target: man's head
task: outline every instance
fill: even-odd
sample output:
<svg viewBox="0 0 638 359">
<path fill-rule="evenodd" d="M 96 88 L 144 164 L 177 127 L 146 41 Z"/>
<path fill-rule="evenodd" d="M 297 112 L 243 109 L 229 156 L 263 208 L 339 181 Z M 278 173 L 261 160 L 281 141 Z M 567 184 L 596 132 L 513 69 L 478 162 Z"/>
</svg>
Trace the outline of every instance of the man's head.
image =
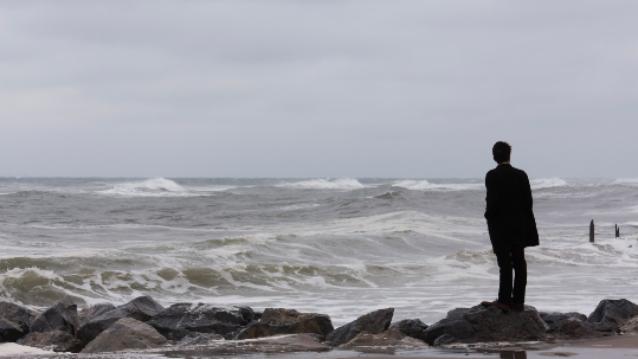
<svg viewBox="0 0 638 359">
<path fill-rule="evenodd" d="M 501 141 L 497 141 L 492 148 L 493 158 L 498 164 L 504 163 L 510 161 L 511 147 L 508 143 Z"/>
</svg>

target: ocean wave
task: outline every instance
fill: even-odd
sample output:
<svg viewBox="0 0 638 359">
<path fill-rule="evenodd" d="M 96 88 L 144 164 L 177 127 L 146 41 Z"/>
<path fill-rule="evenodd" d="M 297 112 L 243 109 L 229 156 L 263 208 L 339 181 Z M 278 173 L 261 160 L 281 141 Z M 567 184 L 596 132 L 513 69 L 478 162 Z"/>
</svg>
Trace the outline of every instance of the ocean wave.
<svg viewBox="0 0 638 359">
<path fill-rule="evenodd" d="M 532 189 L 546 189 L 551 188 L 564 187 L 569 186 L 568 182 L 563 179 L 559 178 L 540 178 L 538 179 L 534 179 L 530 180 Z"/>
<path fill-rule="evenodd" d="M 638 186 L 638 178 L 617 178 L 619 179 L 615 179 L 612 183 L 614 185 L 636 186 Z"/>
<path fill-rule="evenodd" d="M 306 189 L 329 190 L 353 190 L 365 188 L 366 186 L 361 183 L 356 179 L 352 178 L 348 178 L 326 179 L 321 178 L 317 179 L 313 179 L 294 182 L 288 182 L 276 185 L 279 187 L 300 189 Z"/>
<path fill-rule="evenodd" d="M 159 177 L 140 181 L 120 183 L 115 185 L 110 189 L 98 191 L 97 193 L 105 195 L 112 195 L 126 197 L 184 197 L 196 195 L 174 181 L 172 180 Z"/>
<path fill-rule="evenodd" d="M 428 190 L 441 191 L 458 191 L 479 190 L 483 188 L 483 183 L 432 183 L 426 180 L 402 180 L 396 182 L 391 185 L 394 187 L 399 187 L 413 190 L 430 191 Z"/>
</svg>

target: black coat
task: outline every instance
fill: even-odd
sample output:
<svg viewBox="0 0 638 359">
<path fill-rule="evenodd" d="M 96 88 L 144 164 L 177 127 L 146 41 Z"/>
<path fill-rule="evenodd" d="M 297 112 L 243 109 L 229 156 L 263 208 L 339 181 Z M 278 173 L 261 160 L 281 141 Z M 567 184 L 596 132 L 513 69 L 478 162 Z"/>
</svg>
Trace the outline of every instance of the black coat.
<svg viewBox="0 0 638 359">
<path fill-rule="evenodd" d="M 489 234 L 494 250 L 511 247 L 513 245 L 520 245 L 524 247 L 535 246 L 539 244 L 539 239 L 533 209 L 533 202 L 530 184 L 527 174 L 523 171 L 515 168 L 508 164 L 501 164 L 486 174 L 485 183 L 487 189 L 485 218 L 487 219 Z"/>
</svg>

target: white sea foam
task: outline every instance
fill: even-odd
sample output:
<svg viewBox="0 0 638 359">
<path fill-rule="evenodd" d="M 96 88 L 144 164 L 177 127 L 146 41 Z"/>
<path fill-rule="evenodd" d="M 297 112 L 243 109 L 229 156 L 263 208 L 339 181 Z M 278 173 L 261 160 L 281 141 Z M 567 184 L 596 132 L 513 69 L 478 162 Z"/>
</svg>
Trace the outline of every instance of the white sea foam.
<svg viewBox="0 0 638 359">
<path fill-rule="evenodd" d="M 537 179 L 531 179 L 531 187 L 534 189 L 544 189 L 561 187 L 565 187 L 569 185 L 568 182 L 563 179 L 559 178 L 541 178 Z"/>
<path fill-rule="evenodd" d="M 279 187 L 303 189 L 332 190 L 353 190 L 365 188 L 366 186 L 361 183 L 356 179 L 352 178 L 346 178 L 328 179 L 321 178 L 317 179 L 313 179 L 294 182 L 288 182 L 277 185 Z"/>
<path fill-rule="evenodd" d="M 402 180 L 396 182 L 391 186 L 395 187 L 399 187 L 408 189 L 412 190 L 433 191 L 452 191 L 475 190 L 479 190 L 483 188 L 483 183 L 432 183 L 426 180 Z"/>
<path fill-rule="evenodd" d="M 638 186 L 638 178 L 620 178 L 613 181 L 612 184 L 619 185 L 634 186 Z"/>
<path fill-rule="evenodd" d="M 164 178 L 154 178 L 141 181 L 127 182 L 116 184 L 111 188 L 106 190 L 98 191 L 99 194 L 120 196 L 127 197 L 183 197 L 196 195 L 194 193 L 190 192 L 182 186 L 172 180 Z"/>
</svg>

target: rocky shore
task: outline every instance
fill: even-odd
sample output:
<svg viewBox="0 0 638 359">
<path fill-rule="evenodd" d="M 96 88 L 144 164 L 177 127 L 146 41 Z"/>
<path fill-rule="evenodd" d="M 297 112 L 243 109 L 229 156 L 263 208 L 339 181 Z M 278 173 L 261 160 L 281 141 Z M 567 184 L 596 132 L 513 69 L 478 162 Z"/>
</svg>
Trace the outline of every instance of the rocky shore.
<svg viewBox="0 0 638 359">
<path fill-rule="evenodd" d="M 429 326 L 418 319 L 409 319 L 393 322 L 394 308 L 384 308 L 366 314 L 335 329 L 328 314 L 302 313 L 292 309 L 268 308 L 260 312 L 248 307 L 216 307 L 201 303 L 180 303 L 165 307 L 149 296 L 143 296 L 119 306 L 107 303 L 80 309 L 69 297 L 40 312 L 8 302 L 0 302 L 0 343 L 10 342 L 54 352 L 87 354 L 102 353 L 170 353 L 174 355 L 213 355 L 255 353 L 309 352 L 326 352 L 337 348 L 364 352 L 387 353 L 394 351 L 455 345 L 460 343 L 531 342 L 551 342 L 598 338 L 638 332 L 638 305 L 624 299 L 615 300 L 603 299 L 589 316 L 579 313 L 545 313 L 527 305 L 522 312 L 505 312 L 493 306 L 480 306 L 453 309 L 443 319 Z"/>
</svg>

